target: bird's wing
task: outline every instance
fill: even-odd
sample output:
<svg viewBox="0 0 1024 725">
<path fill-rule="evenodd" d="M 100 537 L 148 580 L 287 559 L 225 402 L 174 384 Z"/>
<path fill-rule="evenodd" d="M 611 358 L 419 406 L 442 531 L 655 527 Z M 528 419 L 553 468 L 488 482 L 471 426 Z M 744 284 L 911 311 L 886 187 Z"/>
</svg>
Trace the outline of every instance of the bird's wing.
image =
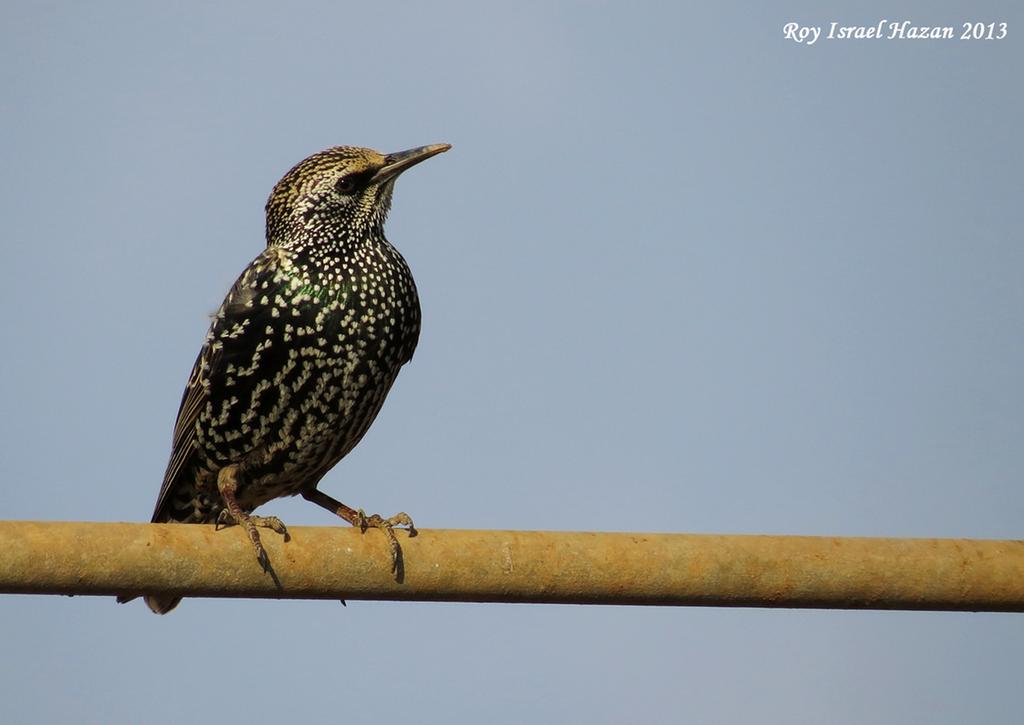
<svg viewBox="0 0 1024 725">
<path fill-rule="evenodd" d="M 165 507 L 180 478 L 191 474 L 191 462 L 195 454 L 196 424 L 209 398 L 209 384 L 233 357 L 230 332 L 243 320 L 251 318 L 254 300 L 261 291 L 280 286 L 281 272 L 287 273 L 290 262 L 288 255 L 280 248 L 270 247 L 260 254 L 235 282 L 215 316 L 185 387 L 174 428 L 171 454 L 152 518 L 152 522 L 165 521 Z"/>
<path fill-rule="evenodd" d="M 180 474 L 187 469 L 186 464 L 192 456 L 196 435 L 195 424 L 208 397 L 203 382 L 204 359 L 209 360 L 212 356 L 209 341 L 203 347 L 194 365 L 183 394 L 173 434 L 172 451 L 151 521 L 156 522 L 166 520 L 163 516 L 164 505 Z"/>
</svg>

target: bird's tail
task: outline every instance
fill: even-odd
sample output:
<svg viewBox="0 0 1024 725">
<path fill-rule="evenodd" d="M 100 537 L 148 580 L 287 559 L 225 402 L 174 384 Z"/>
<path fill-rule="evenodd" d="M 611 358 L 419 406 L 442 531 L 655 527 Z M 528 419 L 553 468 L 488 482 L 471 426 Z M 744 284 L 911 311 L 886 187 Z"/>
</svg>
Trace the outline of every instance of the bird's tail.
<svg viewBox="0 0 1024 725">
<path fill-rule="evenodd" d="M 181 602 L 181 597 L 147 595 L 143 599 L 151 611 L 157 614 L 166 614 L 175 608 Z"/>
<path fill-rule="evenodd" d="M 181 597 L 167 596 L 146 595 L 142 598 L 153 613 L 160 614 L 166 614 L 175 608 L 181 602 Z M 118 604 L 123 604 L 134 600 L 139 595 L 121 595 L 117 597 Z"/>
</svg>

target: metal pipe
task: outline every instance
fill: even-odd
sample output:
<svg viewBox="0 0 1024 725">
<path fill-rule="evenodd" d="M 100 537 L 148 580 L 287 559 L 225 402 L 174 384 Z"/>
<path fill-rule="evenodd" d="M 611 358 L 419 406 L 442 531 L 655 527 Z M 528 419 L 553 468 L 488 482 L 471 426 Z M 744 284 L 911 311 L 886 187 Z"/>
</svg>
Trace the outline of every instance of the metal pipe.
<svg viewBox="0 0 1024 725">
<path fill-rule="evenodd" d="M 157 594 L 226 597 L 365 599 L 440 601 L 937 610 L 1024 611 L 1024 541 L 983 540 L 451 530 L 422 530 L 413 539 L 399 533 L 403 553 L 398 573 L 392 572 L 388 543 L 381 532 L 337 527 L 294 527 L 288 542 L 268 530 L 261 535 L 273 565 L 273 577 L 261 571 L 246 535 L 238 528 L 216 530 L 209 525 L 0 521 L 0 592 L 74 595 Z"/>
</svg>

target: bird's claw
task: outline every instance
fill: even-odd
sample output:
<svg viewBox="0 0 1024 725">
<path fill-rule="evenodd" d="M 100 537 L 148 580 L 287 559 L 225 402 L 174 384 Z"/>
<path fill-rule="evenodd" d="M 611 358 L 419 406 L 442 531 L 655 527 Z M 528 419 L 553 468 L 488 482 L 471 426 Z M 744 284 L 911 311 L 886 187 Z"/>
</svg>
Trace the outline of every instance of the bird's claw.
<svg viewBox="0 0 1024 725">
<path fill-rule="evenodd" d="M 252 516 L 250 519 L 254 525 L 259 527 L 268 528 L 282 536 L 285 542 L 290 541 L 290 535 L 282 521 L 277 516 Z"/>
<path fill-rule="evenodd" d="M 226 507 L 220 510 L 215 523 L 215 531 L 219 531 L 222 527 L 224 528 L 235 525 L 238 523 Z"/>
<path fill-rule="evenodd" d="M 284 524 L 277 516 L 244 516 L 241 520 L 231 513 L 229 509 L 225 508 L 219 512 L 215 525 L 215 530 L 235 525 L 241 525 L 246 530 L 254 549 L 257 560 L 264 572 L 271 572 L 270 560 L 261 542 L 257 528 L 268 528 L 284 537 L 285 542 L 290 541 L 290 536 Z"/>
<path fill-rule="evenodd" d="M 363 509 L 358 509 L 354 524 L 364 533 L 370 528 L 380 529 L 388 538 L 392 560 L 392 572 L 398 572 L 401 558 L 401 549 L 393 530 L 396 527 L 404 527 L 408 532 L 410 537 L 416 536 L 417 532 L 410 516 L 406 512 L 401 512 L 386 519 L 377 514 L 367 516 Z"/>
</svg>

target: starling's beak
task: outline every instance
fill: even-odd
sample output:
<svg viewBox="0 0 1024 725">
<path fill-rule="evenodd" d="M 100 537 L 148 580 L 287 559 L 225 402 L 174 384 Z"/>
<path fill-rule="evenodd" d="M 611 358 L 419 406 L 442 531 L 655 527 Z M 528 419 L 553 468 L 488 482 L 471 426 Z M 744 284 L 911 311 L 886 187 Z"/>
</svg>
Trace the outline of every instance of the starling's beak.
<svg viewBox="0 0 1024 725">
<path fill-rule="evenodd" d="M 369 183 L 380 184 L 393 179 L 402 172 L 416 164 L 451 148 L 451 144 L 435 144 L 389 154 L 386 157 L 386 165 L 377 171 L 371 179 Z"/>
</svg>

